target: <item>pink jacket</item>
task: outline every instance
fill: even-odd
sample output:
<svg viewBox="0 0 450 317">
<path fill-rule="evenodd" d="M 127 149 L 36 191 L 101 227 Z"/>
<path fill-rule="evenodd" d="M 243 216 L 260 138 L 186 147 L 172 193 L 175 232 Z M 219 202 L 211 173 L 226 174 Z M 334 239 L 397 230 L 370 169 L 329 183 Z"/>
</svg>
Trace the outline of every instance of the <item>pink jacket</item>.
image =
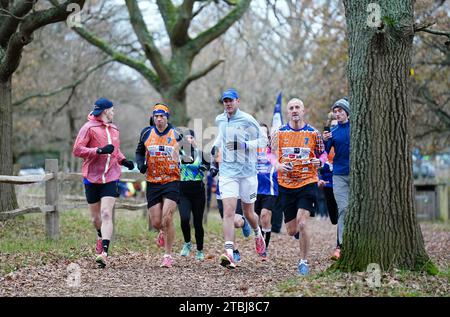
<svg viewBox="0 0 450 317">
<path fill-rule="evenodd" d="M 91 183 L 102 184 L 117 180 L 121 177 L 121 169 L 120 162 L 126 158 L 121 152 L 120 147 L 119 130 L 113 123 L 107 124 L 95 116 L 89 115 L 88 122 L 83 125 L 79 132 L 73 147 L 73 155 L 83 158 L 82 172 L 83 176 Z M 114 144 L 114 151 L 110 154 L 96 154 L 97 148 L 106 146 L 108 144 Z"/>
</svg>

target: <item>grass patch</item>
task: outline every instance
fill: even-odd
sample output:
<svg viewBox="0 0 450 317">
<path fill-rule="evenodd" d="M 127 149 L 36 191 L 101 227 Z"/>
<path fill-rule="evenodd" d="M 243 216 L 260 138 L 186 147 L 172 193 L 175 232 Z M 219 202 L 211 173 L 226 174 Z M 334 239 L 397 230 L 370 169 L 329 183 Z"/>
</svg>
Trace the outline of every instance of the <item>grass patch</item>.
<svg viewBox="0 0 450 317">
<path fill-rule="evenodd" d="M 450 266 L 444 273 L 440 272 L 438 276 L 432 276 L 426 273 L 398 270 L 382 273 L 380 277 L 380 284 L 376 286 L 368 282 L 369 276 L 367 272 L 348 273 L 334 272 L 330 273 L 326 272 L 306 277 L 300 277 L 288 280 L 277 285 L 276 289 L 268 293 L 267 296 L 278 296 L 282 297 L 291 296 L 300 297 L 304 296 L 363 297 L 422 297 L 449 296 L 449 276 Z"/>
</svg>

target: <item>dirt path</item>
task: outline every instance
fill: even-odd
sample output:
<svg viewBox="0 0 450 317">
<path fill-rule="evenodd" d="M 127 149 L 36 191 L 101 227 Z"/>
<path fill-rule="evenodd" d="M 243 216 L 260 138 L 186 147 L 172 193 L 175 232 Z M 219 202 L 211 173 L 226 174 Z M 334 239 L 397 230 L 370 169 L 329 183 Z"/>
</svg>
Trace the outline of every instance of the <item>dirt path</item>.
<svg viewBox="0 0 450 317">
<path fill-rule="evenodd" d="M 225 297 L 240 296 L 264 296 L 279 283 L 296 276 L 296 264 L 298 260 L 298 242 L 285 234 L 273 234 L 269 250 L 270 260 L 262 263 L 257 257 L 254 250 L 253 239 L 238 240 L 243 260 L 234 272 L 223 268 L 218 263 L 218 257 L 222 251 L 221 240 L 209 236 L 205 237 L 206 259 L 202 264 L 195 261 L 192 253 L 188 259 L 175 255 L 175 266 L 169 269 L 159 267 L 162 256 L 162 250 L 157 254 L 145 254 L 134 252 L 112 256 L 109 265 L 106 269 L 98 269 L 92 259 L 81 259 L 75 262 L 80 267 L 81 282 L 79 287 L 69 287 L 67 283 L 67 267 L 70 263 L 64 261 L 38 267 L 28 267 L 0 278 L 0 296 L 153 296 L 221 296 Z M 331 263 L 329 256 L 333 249 L 335 238 L 335 228 L 326 220 L 309 219 L 312 236 L 310 259 L 312 274 L 316 274 L 326 269 Z M 434 254 L 433 247 L 437 241 L 441 245 L 450 245 L 450 232 L 429 232 L 423 230 L 428 252 Z M 449 263 L 449 255 L 434 256 L 438 262 Z M 179 253 L 179 244 L 175 249 Z"/>
</svg>

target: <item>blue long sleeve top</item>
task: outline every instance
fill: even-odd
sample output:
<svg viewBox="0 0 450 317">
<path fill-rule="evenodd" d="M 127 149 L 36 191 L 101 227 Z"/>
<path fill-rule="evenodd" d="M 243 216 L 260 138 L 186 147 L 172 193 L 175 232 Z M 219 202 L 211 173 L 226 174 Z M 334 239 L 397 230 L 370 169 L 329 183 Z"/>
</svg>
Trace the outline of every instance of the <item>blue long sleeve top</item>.
<svg viewBox="0 0 450 317">
<path fill-rule="evenodd" d="M 350 141 L 350 122 L 349 122 L 343 124 L 339 123 L 337 127 L 332 131 L 332 138 L 328 139 L 325 143 L 325 150 L 329 153 L 331 147 L 334 147 L 335 155 L 333 161 L 333 175 L 349 175 L 349 169 Z"/>
</svg>

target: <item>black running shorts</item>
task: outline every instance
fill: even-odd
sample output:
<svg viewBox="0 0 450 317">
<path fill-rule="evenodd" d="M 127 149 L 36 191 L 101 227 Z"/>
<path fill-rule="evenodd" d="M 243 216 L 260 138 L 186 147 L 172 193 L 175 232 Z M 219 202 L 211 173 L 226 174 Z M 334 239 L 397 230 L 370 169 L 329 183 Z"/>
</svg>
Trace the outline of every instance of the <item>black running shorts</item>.
<svg viewBox="0 0 450 317">
<path fill-rule="evenodd" d="M 96 203 L 100 201 L 102 197 L 112 197 L 116 198 L 119 197 L 118 186 L 118 181 L 114 181 L 103 184 L 84 184 L 85 188 L 85 193 L 88 204 L 92 204 Z"/>
<path fill-rule="evenodd" d="M 147 203 L 148 209 L 155 205 L 163 201 L 163 197 L 169 199 L 177 203 L 179 202 L 180 192 L 180 181 L 175 181 L 164 184 L 153 183 L 147 182 L 146 195 L 147 199 Z"/>
<path fill-rule="evenodd" d="M 254 207 L 256 215 L 260 216 L 261 214 L 262 209 L 269 209 L 271 212 L 275 204 L 277 196 L 271 195 L 258 194 L 257 196 L 257 200 L 255 202 L 255 207 Z"/>
<path fill-rule="evenodd" d="M 297 217 L 298 209 L 304 209 L 309 211 L 311 218 L 315 216 L 316 209 L 318 205 L 318 187 L 317 183 L 313 183 L 294 189 L 289 189 L 279 185 L 279 192 L 281 207 L 284 212 L 285 224 Z"/>
</svg>

